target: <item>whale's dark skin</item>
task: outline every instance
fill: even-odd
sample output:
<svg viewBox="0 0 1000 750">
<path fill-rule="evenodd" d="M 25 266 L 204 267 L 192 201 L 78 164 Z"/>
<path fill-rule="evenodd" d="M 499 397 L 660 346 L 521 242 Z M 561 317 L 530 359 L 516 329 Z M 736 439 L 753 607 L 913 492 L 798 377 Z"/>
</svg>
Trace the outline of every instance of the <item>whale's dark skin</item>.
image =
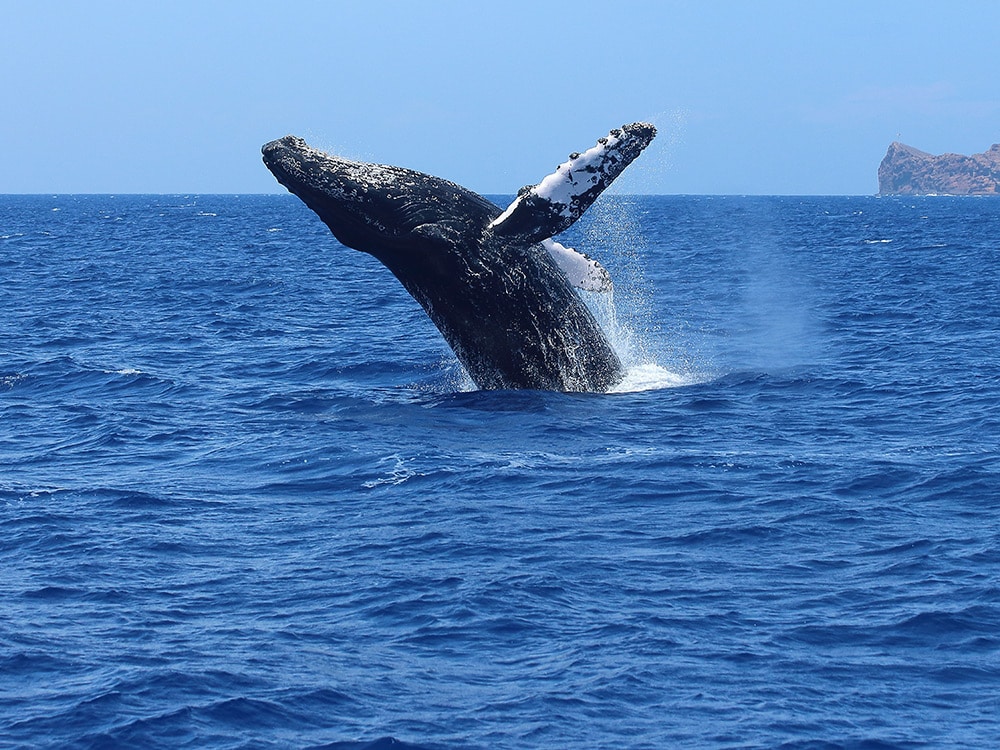
<svg viewBox="0 0 1000 750">
<path fill-rule="evenodd" d="M 428 314 L 479 389 L 530 389 L 568 391 L 607 391 L 623 378 L 623 366 L 595 318 L 540 242 L 569 226 L 652 138 L 653 126 L 641 126 L 649 130 L 631 139 L 643 142 L 618 161 L 611 176 L 602 175 L 590 192 L 576 195 L 561 213 L 525 188 L 511 218 L 491 227 L 502 211 L 484 197 L 449 181 L 400 167 L 352 161 L 320 152 L 295 136 L 287 136 L 263 146 L 263 162 L 279 181 L 316 213 L 343 245 L 371 254 L 387 267 Z"/>
</svg>

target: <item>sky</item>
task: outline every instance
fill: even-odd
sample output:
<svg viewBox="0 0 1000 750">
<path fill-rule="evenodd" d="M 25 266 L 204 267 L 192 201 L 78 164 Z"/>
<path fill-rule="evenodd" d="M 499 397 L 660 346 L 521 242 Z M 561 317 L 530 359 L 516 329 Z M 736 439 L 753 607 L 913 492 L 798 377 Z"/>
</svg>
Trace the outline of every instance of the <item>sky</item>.
<svg viewBox="0 0 1000 750">
<path fill-rule="evenodd" d="M 316 147 L 353 158 L 405 166 L 452 180 L 484 194 L 508 194 L 541 180 L 573 151 L 583 151 L 614 126 L 637 120 L 653 121 L 660 132 L 652 147 L 619 179 L 618 192 L 680 194 L 866 195 L 877 192 L 877 167 L 894 139 L 931 153 L 977 153 L 1000 141 L 1000 1 L 906 2 L 633 1 L 457 0 L 282 2 L 0 0 L 0 193 L 283 193 L 259 159 L 261 144 L 293 132 Z"/>
</svg>

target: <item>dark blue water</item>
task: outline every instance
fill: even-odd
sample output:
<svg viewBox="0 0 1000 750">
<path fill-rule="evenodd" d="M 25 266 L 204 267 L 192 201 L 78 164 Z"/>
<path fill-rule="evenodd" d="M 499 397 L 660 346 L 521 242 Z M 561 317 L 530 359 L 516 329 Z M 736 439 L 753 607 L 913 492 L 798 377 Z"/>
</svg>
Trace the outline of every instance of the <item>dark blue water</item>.
<svg viewBox="0 0 1000 750">
<path fill-rule="evenodd" d="M 984 199 L 618 197 L 597 206 L 563 240 L 604 260 L 616 280 L 616 319 L 596 300 L 633 368 L 623 394 L 474 392 L 429 320 L 387 272 L 368 256 L 344 249 L 293 196 L 3 196 L 0 216 L 0 747 L 326 748 L 665 748 L 964 748 L 1000 746 L 1000 201 Z"/>
</svg>

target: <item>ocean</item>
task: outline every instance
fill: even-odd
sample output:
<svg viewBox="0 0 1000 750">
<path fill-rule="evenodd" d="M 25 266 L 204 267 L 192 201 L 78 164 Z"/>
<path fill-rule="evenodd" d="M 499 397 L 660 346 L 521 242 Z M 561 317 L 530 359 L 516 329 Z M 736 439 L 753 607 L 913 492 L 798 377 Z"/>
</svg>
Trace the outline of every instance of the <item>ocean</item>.
<svg viewBox="0 0 1000 750">
<path fill-rule="evenodd" d="M 560 240 L 601 260 L 617 283 L 614 294 L 588 297 L 630 368 L 626 383 L 608 395 L 476 390 L 422 310 L 376 260 L 345 247 L 292 195 L 0 196 L 0 748 L 304 748 L 438 750 L 501 748 L 986 748 L 1000 745 L 1000 200 L 968 198 L 621 196 L 603 198 Z"/>
</svg>

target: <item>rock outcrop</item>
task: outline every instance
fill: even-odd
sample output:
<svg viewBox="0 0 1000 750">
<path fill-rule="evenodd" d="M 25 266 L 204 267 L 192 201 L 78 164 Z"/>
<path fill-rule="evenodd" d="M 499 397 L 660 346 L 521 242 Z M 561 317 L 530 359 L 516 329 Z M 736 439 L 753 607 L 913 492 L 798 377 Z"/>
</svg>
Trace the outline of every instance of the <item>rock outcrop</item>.
<svg viewBox="0 0 1000 750">
<path fill-rule="evenodd" d="M 993 195 L 1000 194 L 1000 144 L 995 144 L 986 152 L 969 156 L 954 154 L 932 155 L 898 142 L 892 142 L 878 170 L 879 194 L 884 195 Z"/>
</svg>

